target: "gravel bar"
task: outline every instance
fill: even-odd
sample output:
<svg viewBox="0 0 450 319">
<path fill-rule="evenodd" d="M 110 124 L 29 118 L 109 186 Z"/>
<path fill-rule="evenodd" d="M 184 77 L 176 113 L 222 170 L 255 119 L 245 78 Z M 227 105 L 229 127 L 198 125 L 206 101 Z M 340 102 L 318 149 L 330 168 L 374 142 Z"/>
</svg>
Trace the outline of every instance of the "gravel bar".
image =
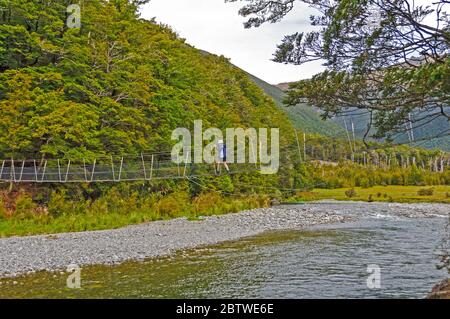
<svg viewBox="0 0 450 319">
<path fill-rule="evenodd" d="M 337 223 L 356 218 L 362 214 L 393 214 L 405 217 L 427 217 L 448 215 L 450 204 L 402 204 L 323 201 L 298 205 L 284 205 L 276 207 L 251 210 L 233 214 L 205 217 L 198 221 L 190 221 L 184 218 L 165 221 L 159 221 L 112 230 L 81 232 L 83 233 L 69 233 L 23 237 L 0 238 L 0 277 L 14 277 L 38 271 L 53 271 L 66 269 L 68 265 L 75 264 L 82 266 L 97 264 L 115 264 L 130 260 L 140 260 L 168 255 L 176 251 L 238 239 L 259 234 L 268 231 L 299 229 L 320 224 Z"/>
</svg>

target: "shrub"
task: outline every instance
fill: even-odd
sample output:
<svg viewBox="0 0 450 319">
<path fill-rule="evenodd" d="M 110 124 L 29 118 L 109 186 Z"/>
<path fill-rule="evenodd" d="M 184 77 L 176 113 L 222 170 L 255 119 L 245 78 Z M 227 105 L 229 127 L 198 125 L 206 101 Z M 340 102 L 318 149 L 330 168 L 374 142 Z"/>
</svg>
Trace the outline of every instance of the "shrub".
<svg viewBox="0 0 450 319">
<path fill-rule="evenodd" d="M 159 214 L 163 216 L 172 217 L 177 217 L 181 215 L 181 213 L 188 213 L 191 209 L 188 204 L 189 204 L 189 198 L 187 194 L 183 192 L 177 192 L 166 196 L 159 201 L 156 206 Z"/>
<path fill-rule="evenodd" d="M 25 219 L 34 217 L 37 206 L 33 201 L 33 199 L 29 195 L 25 193 L 20 193 L 22 194 L 19 194 L 16 200 L 16 209 L 15 214 L 16 218 L 21 219 Z"/>
<path fill-rule="evenodd" d="M 211 215 L 216 213 L 218 207 L 217 207 L 222 200 L 220 195 L 218 193 L 214 192 L 209 192 L 207 193 L 202 193 L 193 200 L 194 208 L 197 215 L 201 214 L 204 215 Z"/>
<path fill-rule="evenodd" d="M 369 179 L 365 178 L 362 178 L 360 182 L 360 186 L 363 188 L 367 188 L 371 187 L 371 185 Z"/>
<path fill-rule="evenodd" d="M 434 194 L 434 190 L 433 188 L 429 188 L 427 189 L 426 188 L 418 190 L 417 194 L 420 196 L 432 196 Z"/>
<path fill-rule="evenodd" d="M 89 213 L 92 214 L 100 215 L 104 214 L 105 215 L 112 212 L 109 208 L 109 204 L 112 204 L 104 198 L 102 197 L 92 202 L 90 206 L 89 207 Z"/>
<path fill-rule="evenodd" d="M 66 200 L 64 192 L 56 192 L 56 191 L 51 194 L 50 200 L 48 204 L 48 211 L 51 216 L 56 217 L 68 212 L 71 211 L 69 204 L 70 202 Z"/>
<path fill-rule="evenodd" d="M 350 198 L 352 198 L 356 196 L 357 194 L 355 190 L 356 189 L 351 188 L 353 189 L 350 189 L 345 191 L 345 195 Z"/>
<path fill-rule="evenodd" d="M 10 215 L 8 211 L 5 207 L 2 200 L 0 198 L 0 220 L 6 218 Z"/>
<path fill-rule="evenodd" d="M 373 201 L 373 196 L 371 195 L 369 195 L 368 202 L 373 202 L 374 200 Z"/>
</svg>

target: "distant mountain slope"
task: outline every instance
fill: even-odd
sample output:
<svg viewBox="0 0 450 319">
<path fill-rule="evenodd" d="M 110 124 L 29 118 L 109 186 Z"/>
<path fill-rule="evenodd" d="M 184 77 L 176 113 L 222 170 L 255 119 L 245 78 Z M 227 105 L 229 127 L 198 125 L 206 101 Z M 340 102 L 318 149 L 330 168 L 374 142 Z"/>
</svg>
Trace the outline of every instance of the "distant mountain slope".
<svg viewBox="0 0 450 319">
<path fill-rule="evenodd" d="M 410 145 L 430 149 L 440 149 L 446 151 L 450 151 L 450 136 L 445 136 L 428 140 L 427 138 L 435 136 L 444 131 L 450 129 L 450 124 L 443 117 L 425 125 L 416 124 L 417 128 L 413 128 L 414 139 L 416 142 Z M 336 124 L 343 130 L 344 134 L 346 125 L 350 131 L 351 129 L 352 122 L 355 129 L 355 135 L 357 139 L 362 139 L 366 131 L 369 120 L 369 116 L 362 111 L 355 110 L 355 115 L 335 118 L 325 122 L 327 125 Z M 409 142 L 409 138 L 407 133 L 395 135 L 394 142 L 403 144 Z M 288 90 L 290 83 L 281 83 L 271 87 L 283 92 Z M 308 106 L 308 109 L 317 113 L 314 108 Z"/>
<path fill-rule="evenodd" d="M 410 145 L 430 149 L 440 149 L 446 151 L 450 151 L 450 136 L 445 136 L 437 138 L 427 139 L 439 135 L 447 129 L 450 129 L 449 124 L 444 118 L 439 118 L 428 124 L 422 126 L 420 122 L 413 125 L 417 128 L 413 128 L 414 143 Z M 361 114 L 333 119 L 334 122 L 337 123 L 343 127 L 345 127 L 345 121 L 350 130 L 352 121 L 354 124 L 356 138 L 363 138 L 369 122 L 369 114 Z M 395 135 L 394 142 L 401 144 L 409 143 L 408 133 L 407 132 Z"/>
<path fill-rule="evenodd" d="M 280 83 L 273 86 L 275 86 L 283 91 L 287 91 L 289 89 L 290 83 L 286 82 L 287 83 Z"/>
<path fill-rule="evenodd" d="M 268 95 L 273 98 L 278 107 L 284 111 L 297 129 L 310 133 L 315 133 L 331 137 L 345 137 L 345 130 L 339 125 L 331 121 L 323 121 L 319 113 L 311 107 L 305 104 L 301 104 L 291 107 L 285 107 L 282 101 L 286 93 L 278 87 L 270 84 L 260 79 L 253 75 L 248 74 L 251 79 Z"/>
</svg>

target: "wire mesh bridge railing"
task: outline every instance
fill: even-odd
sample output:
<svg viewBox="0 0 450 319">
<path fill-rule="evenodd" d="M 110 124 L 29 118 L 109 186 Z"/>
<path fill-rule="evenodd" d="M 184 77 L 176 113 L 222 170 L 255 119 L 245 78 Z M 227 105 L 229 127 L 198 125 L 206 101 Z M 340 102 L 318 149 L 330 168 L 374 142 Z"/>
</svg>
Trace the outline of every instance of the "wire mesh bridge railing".
<svg viewBox="0 0 450 319">
<path fill-rule="evenodd" d="M 255 172 L 260 170 L 259 164 L 229 164 L 230 171 L 226 172 L 222 164 L 218 166 L 214 164 L 200 163 L 183 163 L 177 164 L 166 154 L 143 154 L 135 157 L 105 158 L 100 158 L 92 160 L 69 160 L 51 159 L 41 160 L 11 159 L 1 161 L 0 174 L 0 181 L 4 182 L 25 183 L 79 183 L 102 182 L 147 181 L 162 179 L 177 179 L 195 177 L 219 175 L 224 173 L 231 174 Z"/>
</svg>

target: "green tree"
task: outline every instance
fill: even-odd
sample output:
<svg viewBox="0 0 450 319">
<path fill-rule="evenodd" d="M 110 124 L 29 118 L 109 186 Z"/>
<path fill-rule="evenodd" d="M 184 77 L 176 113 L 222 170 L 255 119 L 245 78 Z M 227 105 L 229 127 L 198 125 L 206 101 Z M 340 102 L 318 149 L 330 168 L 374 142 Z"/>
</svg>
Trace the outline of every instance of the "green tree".
<svg viewBox="0 0 450 319">
<path fill-rule="evenodd" d="M 293 84 L 286 102 L 290 105 L 306 102 L 323 110 L 325 117 L 352 114 L 356 108 L 368 111 L 370 119 L 367 131 L 366 138 L 373 124 L 377 129 L 375 137 L 391 137 L 400 132 L 411 131 L 411 127 L 418 128 L 443 118 L 447 124 L 450 119 L 450 112 L 448 107 L 450 100 L 450 57 L 448 56 L 450 41 L 449 9 L 450 4 L 447 0 L 436 1 L 424 6 L 416 5 L 407 0 L 286 0 L 279 1 L 259 0 L 225 0 L 229 2 L 243 1 L 247 4 L 240 10 L 240 14 L 250 18 L 245 24 L 246 27 L 257 27 L 266 22 L 277 22 L 293 9 L 296 2 L 302 2 L 318 10 L 319 14 L 311 17 L 311 24 L 316 30 L 307 33 L 299 32 L 285 37 L 274 55 L 274 61 L 285 63 L 302 64 L 318 60 L 324 61 L 328 70 L 310 79 Z M 448 124 L 426 137 L 431 138 L 450 135 Z"/>
</svg>

